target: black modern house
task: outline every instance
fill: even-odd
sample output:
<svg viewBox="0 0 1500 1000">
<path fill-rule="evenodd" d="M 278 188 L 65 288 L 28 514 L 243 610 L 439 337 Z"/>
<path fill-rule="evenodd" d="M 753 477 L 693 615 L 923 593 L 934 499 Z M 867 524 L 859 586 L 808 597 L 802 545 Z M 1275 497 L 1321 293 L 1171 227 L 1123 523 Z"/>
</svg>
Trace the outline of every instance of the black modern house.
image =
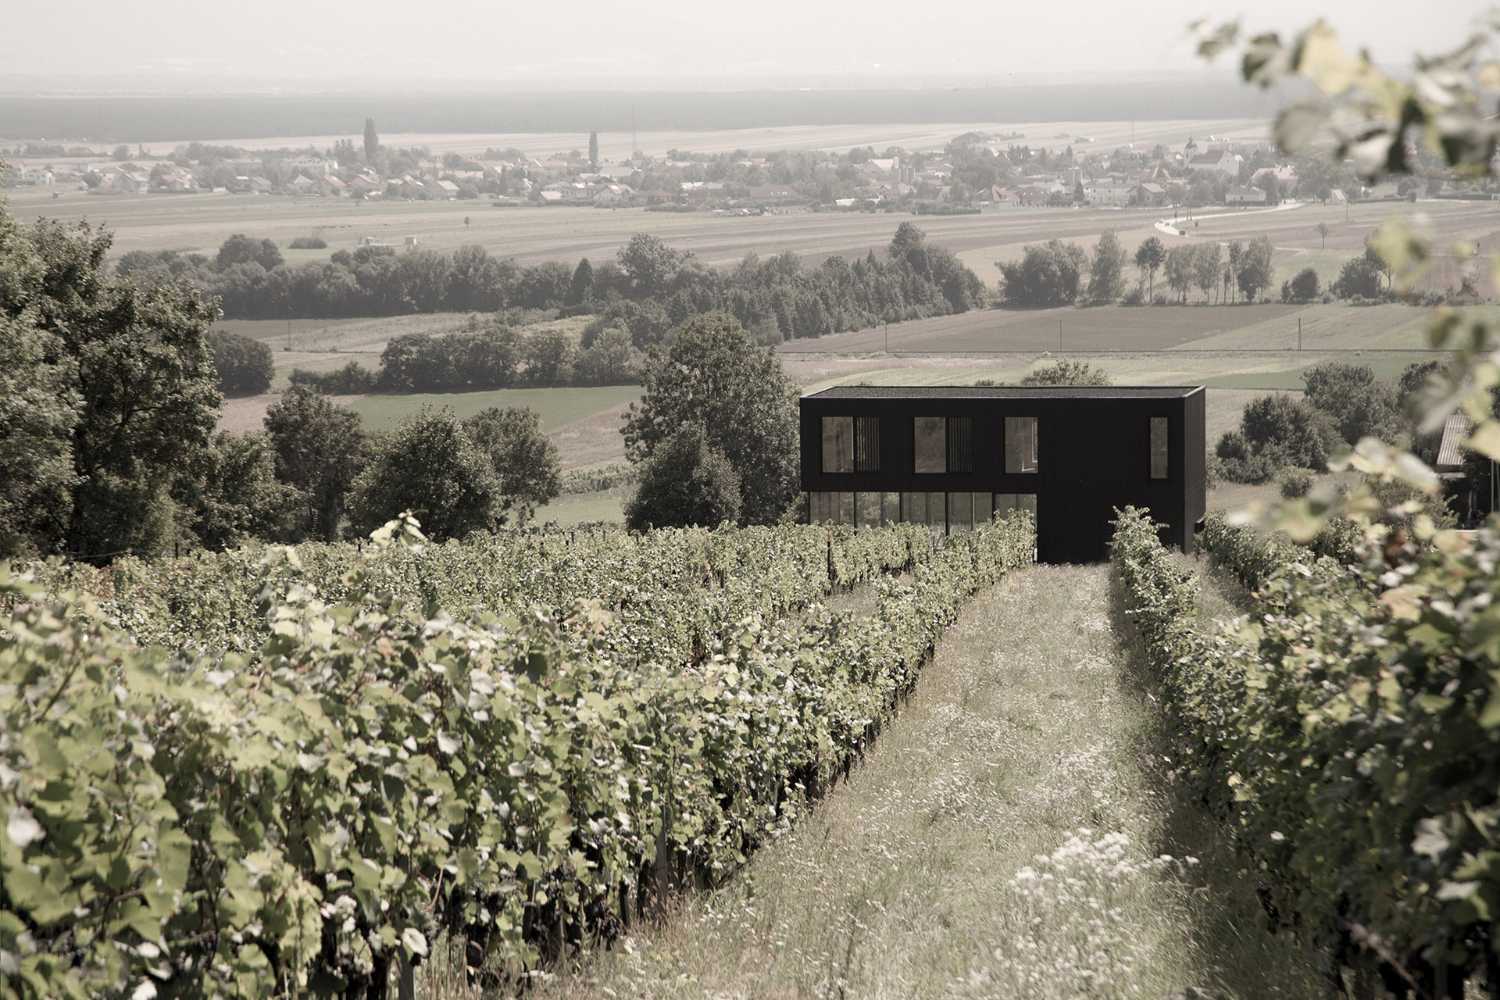
<svg viewBox="0 0 1500 1000">
<path fill-rule="evenodd" d="M 1206 510 L 1204 387 L 963 387 L 837 386 L 800 398 L 801 480 L 810 520 L 865 526 L 896 522 L 924 523 L 941 532 L 966 530 L 998 513 L 1021 506 L 1036 514 L 1039 560 L 1046 562 L 1090 562 L 1106 560 L 1114 509 L 1128 505 L 1149 508 L 1162 527 L 1163 541 L 1191 552 L 1194 528 Z"/>
</svg>

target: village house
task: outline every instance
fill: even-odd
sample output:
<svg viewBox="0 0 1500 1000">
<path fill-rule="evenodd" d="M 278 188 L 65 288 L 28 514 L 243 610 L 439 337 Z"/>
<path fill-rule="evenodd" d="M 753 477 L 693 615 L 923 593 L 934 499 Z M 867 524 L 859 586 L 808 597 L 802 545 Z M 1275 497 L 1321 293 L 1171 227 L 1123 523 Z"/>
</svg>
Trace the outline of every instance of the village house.
<svg viewBox="0 0 1500 1000">
<path fill-rule="evenodd" d="M 1165 187 L 1161 184 L 1153 181 L 1149 181 L 1136 185 L 1132 193 L 1132 200 L 1134 204 L 1148 207 L 1159 207 L 1166 206 L 1169 202 L 1169 197 Z"/>
<path fill-rule="evenodd" d="M 1233 186 L 1226 191 L 1225 204 L 1235 206 L 1264 205 L 1267 200 L 1267 194 L 1264 189 L 1252 186 Z"/>
<path fill-rule="evenodd" d="M 1193 155 L 1188 161 L 1188 168 L 1194 173 L 1217 173 L 1230 178 L 1237 178 L 1239 173 L 1240 157 L 1226 150 L 1220 150 Z"/>
</svg>

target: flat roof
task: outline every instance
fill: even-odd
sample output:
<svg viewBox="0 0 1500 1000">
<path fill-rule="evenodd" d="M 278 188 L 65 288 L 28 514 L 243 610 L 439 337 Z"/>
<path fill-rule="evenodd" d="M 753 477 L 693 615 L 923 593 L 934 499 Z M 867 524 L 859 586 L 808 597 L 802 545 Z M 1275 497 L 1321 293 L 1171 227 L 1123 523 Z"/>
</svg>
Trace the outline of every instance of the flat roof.
<svg viewBox="0 0 1500 1000">
<path fill-rule="evenodd" d="M 1165 399 L 1182 398 L 1203 390 L 1203 386 L 950 386 L 933 385 L 913 386 L 879 386 L 837 385 L 801 397 L 807 399 Z"/>
</svg>

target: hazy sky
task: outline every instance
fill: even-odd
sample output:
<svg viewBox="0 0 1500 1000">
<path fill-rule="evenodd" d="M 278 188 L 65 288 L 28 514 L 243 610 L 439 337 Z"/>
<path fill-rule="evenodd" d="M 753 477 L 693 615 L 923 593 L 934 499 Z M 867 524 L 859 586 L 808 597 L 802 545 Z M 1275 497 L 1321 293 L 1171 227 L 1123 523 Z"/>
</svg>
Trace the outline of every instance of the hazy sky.
<svg viewBox="0 0 1500 1000">
<path fill-rule="evenodd" d="M 543 86 L 565 81 L 788 79 L 966 77 L 1002 84 L 1009 74 L 1104 72 L 1192 68 L 1198 65 L 1184 31 L 1186 23 L 1203 16 L 1218 20 L 1242 14 L 1251 28 L 1295 29 L 1320 14 L 1387 65 L 1408 66 L 1413 51 L 1435 52 L 1464 38 L 1490 0 L 1433 0 L 1417 5 L 1377 0 L 1258 0 L 1243 6 L 1197 0 L 963 0 L 937 4 L 916 0 L 687 0 L 520 2 L 513 0 L 245 0 L 216 4 L 197 0 L 6 0 L 0 72 L 41 77 L 132 75 L 145 87 L 167 76 L 287 83 L 322 81 L 531 81 Z"/>
</svg>

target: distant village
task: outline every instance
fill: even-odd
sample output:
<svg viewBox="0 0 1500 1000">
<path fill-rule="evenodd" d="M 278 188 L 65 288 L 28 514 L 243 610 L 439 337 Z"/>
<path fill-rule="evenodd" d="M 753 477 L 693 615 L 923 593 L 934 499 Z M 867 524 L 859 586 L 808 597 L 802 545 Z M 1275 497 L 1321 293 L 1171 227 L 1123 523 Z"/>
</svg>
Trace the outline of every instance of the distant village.
<svg viewBox="0 0 1500 1000">
<path fill-rule="evenodd" d="M 540 159 L 517 149 L 488 149 L 477 155 L 450 153 L 341 140 L 332 147 L 254 151 L 202 143 L 181 145 L 168 153 L 119 145 L 109 154 L 87 147 L 28 142 L 0 150 L 0 184 L 9 188 L 38 188 L 101 195 L 261 195 L 368 200 L 486 200 L 495 205 L 561 205 L 752 214 L 793 209 L 832 211 L 908 211 L 959 215 L 1007 206 L 1155 207 L 1188 210 L 1205 206 L 1263 206 L 1291 198 L 1328 202 L 1425 197 L 1491 198 L 1491 182 L 1459 180 L 1434 166 L 1429 175 L 1371 186 L 1320 159 L 1288 160 L 1268 145 L 1236 143 L 1208 134 L 1178 148 L 1126 146 L 1093 152 L 1091 137 L 1057 133 L 1028 143 L 1023 133 L 994 134 L 975 131 L 956 136 L 942 151 L 858 148 L 836 153 L 811 151 L 637 154 L 619 162 L 599 159 L 596 134 L 589 137 L 589 153 L 577 150 Z"/>
</svg>

